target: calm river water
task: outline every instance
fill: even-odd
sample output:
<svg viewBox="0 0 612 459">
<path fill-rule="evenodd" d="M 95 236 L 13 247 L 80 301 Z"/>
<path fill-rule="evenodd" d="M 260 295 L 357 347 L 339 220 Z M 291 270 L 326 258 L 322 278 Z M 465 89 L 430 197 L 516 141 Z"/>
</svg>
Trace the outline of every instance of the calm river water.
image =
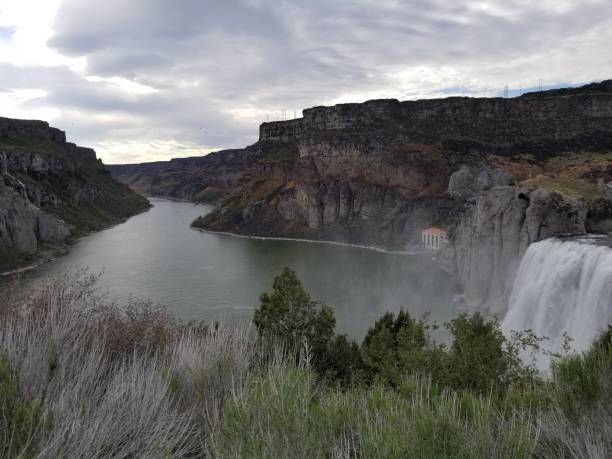
<svg viewBox="0 0 612 459">
<path fill-rule="evenodd" d="M 194 218 L 209 211 L 211 206 L 152 199 L 153 209 L 110 229 L 82 238 L 69 254 L 43 266 L 28 276 L 35 281 L 81 267 L 86 267 L 93 272 L 103 272 L 99 284 L 113 298 L 121 300 L 131 297 L 150 300 L 167 306 L 172 313 L 181 318 L 241 322 L 250 320 L 261 293 L 270 289 L 274 278 L 285 265 L 294 268 L 313 297 L 330 305 L 335 311 L 340 331 L 360 339 L 372 323 L 386 311 L 398 311 L 402 307 L 419 316 L 429 311 L 431 319 L 441 322 L 455 316 L 457 311 L 452 299 L 454 291 L 451 279 L 436 267 L 427 256 L 386 253 L 368 249 L 319 243 L 241 238 L 229 235 L 213 234 L 192 230 L 189 225 Z"/>
</svg>

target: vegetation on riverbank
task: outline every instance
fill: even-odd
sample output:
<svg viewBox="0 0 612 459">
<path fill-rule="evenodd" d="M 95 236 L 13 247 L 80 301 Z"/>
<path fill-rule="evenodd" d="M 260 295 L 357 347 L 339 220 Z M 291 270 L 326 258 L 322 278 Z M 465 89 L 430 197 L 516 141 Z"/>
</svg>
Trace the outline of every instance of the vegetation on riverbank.
<svg viewBox="0 0 612 459">
<path fill-rule="evenodd" d="M 359 345 L 336 333 L 333 311 L 310 298 L 293 272 L 287 269 L 276 278 L 272 291 L 263 295 L 254 319 L 255 330 L 179 322 L 149 303 L 113 304 L 97 293 L 95 276 L 82 273 L 54 280 L 35 290 L 15 286 L 4 292 L 0 312 L 0 457 L 451 457 L 455 458 L 610 457 L 612 450 L 612 330 L 602 335 L 587 353 L 558 359 L 546 380 L 518 360 L 519 350 L 539 343 L 527 333 L 508 340 L 500 333 L 498 324 L 476 315 L 463 315 L 445 325 L 453 340 L 446 346 L 430 338 L 431 324 L 403 313 L 381 317 Z"/>
</svg>

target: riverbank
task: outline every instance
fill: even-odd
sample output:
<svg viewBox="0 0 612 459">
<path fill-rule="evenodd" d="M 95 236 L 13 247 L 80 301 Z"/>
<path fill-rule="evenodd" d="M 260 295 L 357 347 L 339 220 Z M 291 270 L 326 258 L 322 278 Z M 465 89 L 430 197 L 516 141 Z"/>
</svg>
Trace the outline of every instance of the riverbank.
<svg viewBox="0 0 612 459">
<path fill-rule="evenodd" d="M 355 244 L 329 240 L 323 240 L 300 238 L 279 237 L 267 236 L 261 236 L 242 234 L 230 232 L 206 230 L 206 229 L 194 227 L 191 228 L 200 232 L 211 234 L 225 235 L 238 238 L 257 240 L 284 241 L 332 245 L 343 247 L 349 247 L 359 249 L 376 251 L 380 253 L 400 255 L 420 255 L 431 254 L 431 252 L 426 250 L 421 247 L 415 247 L 404 250 L 396 250 L 385 248 L 380 246 L 372 245 Z"/>
<path fill-rule="evenodd" d="M 119 219 L 106 225 L 101 226 L 100 229 L 80 233 L 77 237 L 69 237 L 64 244 L 58 245 L 54 247 L 46 247 L 42 250 L 34 254 L 27 257 L 15 258 L 14 265 L 4 269 L 0 269 L 0 277 L 5 278 L 33 271 L 50 262 L 57 258 L 62 257 L 70 253 L 71 248 L 75 245 L 82 239 L 88 235 L 107 230 L 124 223 L 133 217 L 148 211 L 154 206 L 149 201 L 149 206 L 144 208 L 139 212 L 125 218 Z"/>
<path fill-rule="evenodd" d="M 54 258 L 50 258 L 48 259 L 44 259 L 37 263 L 28 265 L 23 267 L 8 271 L 0 272 L 0 278 L 8 277 L 25 273 L 36 269 L 44 264 L 54 260 Z"/>
</svg>

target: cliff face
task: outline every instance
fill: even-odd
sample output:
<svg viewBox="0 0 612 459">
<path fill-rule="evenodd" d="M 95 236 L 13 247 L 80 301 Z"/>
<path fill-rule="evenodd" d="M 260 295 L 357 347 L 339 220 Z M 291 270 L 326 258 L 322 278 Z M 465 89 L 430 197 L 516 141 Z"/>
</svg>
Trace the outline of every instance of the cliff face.
<svg viewBox="0 0 612 459">
<path fill-rule="evenodd" d="M 534 190 L 522 187 L 508 186 L 494 188 L 476 195 L 474 201 L 461 216 L 458 223 L 451 231 L 451 242 L 442 253 L 442 258 L 449 268 L 459 276 L 464 287 L 466 299 L 471 306 L 480 308 L 485 307 L 492 312 L 500 314 L 504 311 L 518 265 L 529 244 L 557 235 L 570 234 L 582 234 L 586 232 L 588 206 L 583 199 L 540 188 Z"/>
<path fill-rule="evenodd" d="M 200 201 L 216 201 L 235 186 L 244 173 L 259 157 L 259 148 L 252 148 L 225 150 L 209 154 L 201 157 L 183 158 L 178 158 L 167 161 L 137 164 L 119 165 L 111 165 L 107 167 L 115 179 L 129 186 L 132 190 L 145 195 Z"/>
<path fill-rule="evenodd" d="M 51 127 L 45 122 L 0 118 L 0 270 L 5 270 L 35 259 L 45 253 L 63 249 L 73 238 L 118 222 L 148 207 L 147 201 L 112 179 L 109 172 L 97 158 L 93 150 L 79 147 L 66 141 L 64 132 Z"/>
<path fill-rule="evenodd" d="M 247 233 L 329 238 L 387 245 L 401 245 L 418 241 L 420 231 L 431 224 L 451 227 L 458 223 L 467 207 L 466 194 L 452 191 L 463 181 L 478 182 L 477 190 L 468 190 L 468 195 L 494 187 L 536 178 L 547 172 L 552 159 L 575 152 L 605 155 L 612 150 L 612 87 L 608 82 L 585 89 L 528 95 L 513 99 L 486 99 L 456 98 L 407 102 L 384 100 L 307 109 L 302 119 L 261 124 L 258 148 L 263 152 L 259 161 L 244 173 L 242 181 L 227 197 L 220 208 L 199 222 L 205 228 Z M 452 175 L 468 167 L 488 166 L 489 172 L 481 177 L 456 175 L 450 184 Z"/>
</svg>

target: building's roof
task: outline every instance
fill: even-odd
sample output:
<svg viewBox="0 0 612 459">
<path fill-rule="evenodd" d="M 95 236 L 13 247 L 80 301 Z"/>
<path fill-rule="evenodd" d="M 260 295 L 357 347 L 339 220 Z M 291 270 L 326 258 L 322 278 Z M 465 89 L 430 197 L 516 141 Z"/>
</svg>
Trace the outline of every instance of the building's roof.
<svg viewBox="0 0 612 459">
<path fill-rule="evenodd" d="M 423 232 L 435 234 L 439 234 L 446 233 L 446 230 L 443 229 L 438 227 L 431 227 L 424 230 L 423 231 Z"/>
</svg>

